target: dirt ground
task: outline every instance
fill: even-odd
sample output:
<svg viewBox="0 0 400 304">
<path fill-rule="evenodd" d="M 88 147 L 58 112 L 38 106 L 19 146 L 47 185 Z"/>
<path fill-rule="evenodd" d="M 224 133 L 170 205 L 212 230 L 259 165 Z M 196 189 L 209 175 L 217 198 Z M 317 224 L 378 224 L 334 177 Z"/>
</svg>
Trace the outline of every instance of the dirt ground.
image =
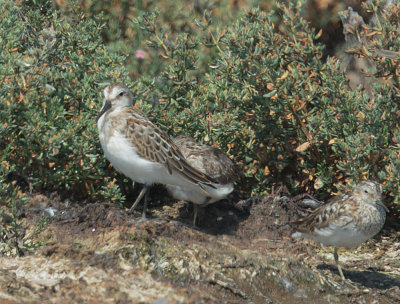
<svg viewBox="0 0 400 304">
<path fill-rule="evenodd" d="M 151 303 L 155 304 L 178 303 L 394 303 L 400 303 L 400 233 L 390 218 L 380 234 L 357 249 L 340 251 L 340 257 L 346 278 L 342 283 L 333 260 L 332 248 L 322 249 L 319 245 L 306 240 L 291 239 L 289 223 L 308 212 L 298 201 L 278 191 L 269 195 L 231 203 L 219 202 L 201 210 L 197 227 L 192 226 L 193 207 L 183 202 L 170 202 L 162 204 L 155 198 L 150 206 L 148 219 L 142 219 L 139 211 L 133 215 L 127 213 L 125 209 L 117 205 L 101 202 L 79 205 L 54 194 L 46 196 L 42 194 L 32 195 L 21 216 L 26 230 L 20 249 L 19 256 L 5 250 L 0 258 L 0 303 Z M 45 222 L 42 228 L 37 228 L 44 218 Z"/>
</svg>

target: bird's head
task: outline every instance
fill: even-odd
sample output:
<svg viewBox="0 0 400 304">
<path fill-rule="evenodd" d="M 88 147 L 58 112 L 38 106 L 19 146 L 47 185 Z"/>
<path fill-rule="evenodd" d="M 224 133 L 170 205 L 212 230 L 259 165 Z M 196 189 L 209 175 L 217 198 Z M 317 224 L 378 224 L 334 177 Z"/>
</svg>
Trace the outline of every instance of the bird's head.
<svg viewBox="0 0 400 304">
<path fill-rule="evenodd" d="M 102 107 L 97 117 L 96 123 L 104 113 L 111 109 L 115 109 L 121 107 L 126 107 L 133 106 L 134 102 L 133 101 L 133 96 L 129 88 L 125 84 L 121 83 L 116 83 L 108 86 L 104 89 L 104 98 Z"/>
</svg>

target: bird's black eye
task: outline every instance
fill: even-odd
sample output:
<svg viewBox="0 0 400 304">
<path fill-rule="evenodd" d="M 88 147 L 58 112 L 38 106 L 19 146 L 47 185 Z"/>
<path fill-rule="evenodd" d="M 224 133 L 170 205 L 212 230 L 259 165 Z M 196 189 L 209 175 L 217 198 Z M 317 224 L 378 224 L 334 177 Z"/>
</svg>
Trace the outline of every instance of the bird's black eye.
<svg viewBox="0 0 400 304">
<path fill-rule="evenodd" d="M 365 193 L 370 193 L 366 190 L 364 190 Z"/>
<path fill-rule="evenodd" d="M 121 94 L 120 92 L 118 96 L 123 96 L 124 94 L 124 92 L 121 92 Z"/>
</svg>

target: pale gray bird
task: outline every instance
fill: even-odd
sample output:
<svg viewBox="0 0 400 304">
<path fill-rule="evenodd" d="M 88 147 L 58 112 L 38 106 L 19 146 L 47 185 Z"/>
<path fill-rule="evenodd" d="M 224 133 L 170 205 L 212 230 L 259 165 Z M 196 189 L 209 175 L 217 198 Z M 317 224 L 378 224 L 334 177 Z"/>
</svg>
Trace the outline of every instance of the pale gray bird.
<svg viewBox="0 0 400 304">
<path fill-rule="evenodd" d="M 327 203 L 315 209 L 312 213 L 296 222 L 291 223 L 297 232 L 292 234 L 293 237 L 305 237 L 326 245 L 334 246 L 334 257 L 340 276 L 344 281 L 344 276 L 339 262 L 338 251 L 338 247 L 352 248 L 357 246 L 376 235 L 382 228 L 386 219 L 386 212 L 389 212 L 388 208 L 384 205 L 381 198 L 382 190 L 380 184 L 374 181 L 366 180 L 356 185 L 352 191 L 342 195 L 334 197 Z"/>
</svg>

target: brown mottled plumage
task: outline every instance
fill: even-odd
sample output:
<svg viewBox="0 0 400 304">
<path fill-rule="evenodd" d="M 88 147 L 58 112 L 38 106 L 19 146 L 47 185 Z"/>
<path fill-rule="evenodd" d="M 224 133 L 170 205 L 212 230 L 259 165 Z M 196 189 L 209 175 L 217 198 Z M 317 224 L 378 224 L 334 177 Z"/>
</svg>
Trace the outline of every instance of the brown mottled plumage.
<svg viewBox="0 0 400 304">
<path fill-rule="evenodd" d="M 148 187 L 154 183 L 168 184 L 180 186 L 193 190 L 198 190 L 211 195 L 219 185 L 216 181 L 188 164 L 182 154 L 166 133 L 157 127 L 140 111 L 133 107 L 133 96 L 129 89 L 124 84 L 118 83 L 105 88 L 103 106 L 97 118 L 100 141 L 107 158 L 117 170 L 133 180 L 144 184 L 144 188 L 130 209 L 132 211 L 140 200 L 146 194 L 145 198 L 144 217 L 147 199 Z"/>
<path fill-rule="evenodd" d="M 337 248 L 342 247 L 350 248 L 358 246 L 378 233 L 383 227 L 386 217 L 387 208 L 382 202 L 381 198 L 382 190 L 380 185 L 374 181 L 369 180 L 363 181 L 356 185 L 352 191 L 340 196 L 334 197 L 324 205 L 316 209 L 310 214 L 296 222 L 291 223 L 297 232 L 292 235 L 295 237 L 305 237 L 321 243 L 335 247 L 334 256 L 340 274 L 343 280 L 345 278 L 339 264 Z"/>
<path fill-rule="evenodd" d="M 123 132 L 125 132 L 126 136 L 135 147 L 138 154 L 142 157 L 153 162 L 164 164 L 170 175 L 177 171 L 183 175 L 189 180 L 194 183 L 200 183 L 211 186 L 216 181 L 210 177 L 189 165 L 176 145 L 169 137 L 166 133 L 158 128 L 148 120 L 144 120 L 145 117 L 143 113 L 133 108 L 126 110 L 125 112 L 131 116 L 126 120 L 126 124 Z"/>
<path fill-rule="evenodd" d="M 219 183 L 223 185 L 234 182 L 239 178 L 240 172 L 239 173 L 240 168 L 232 162 L 233 161 L 220 150 L 214 147 L 199 143 L 196 140 L 189 136 L 182 135 L 173 139 L 174 143 L 178 146 L 183 155 L 191 166 L 192 166 L 211 177 Z"/>
<path fill-rule="evenodd" d="M 233 182 L 237 180 L 239 176 L 239 167 L 233 163 L 231 159 L 218 149 L 207 145 L 198 143 L 196 140 L 188 136 L 177 136 L 173 141 L 182 153 L 190 165 L 218 182 L 217 188 L 213 195 L 208 195 L 197 191 L 174 185 L 166 185 L 167 189 L 174 198 L 187 201 L 194 203 L 194 217 L 193 224 L 195 225 L 199 204 L 204 206 L 222 199 L 234 190 Z"/>
</svg>

